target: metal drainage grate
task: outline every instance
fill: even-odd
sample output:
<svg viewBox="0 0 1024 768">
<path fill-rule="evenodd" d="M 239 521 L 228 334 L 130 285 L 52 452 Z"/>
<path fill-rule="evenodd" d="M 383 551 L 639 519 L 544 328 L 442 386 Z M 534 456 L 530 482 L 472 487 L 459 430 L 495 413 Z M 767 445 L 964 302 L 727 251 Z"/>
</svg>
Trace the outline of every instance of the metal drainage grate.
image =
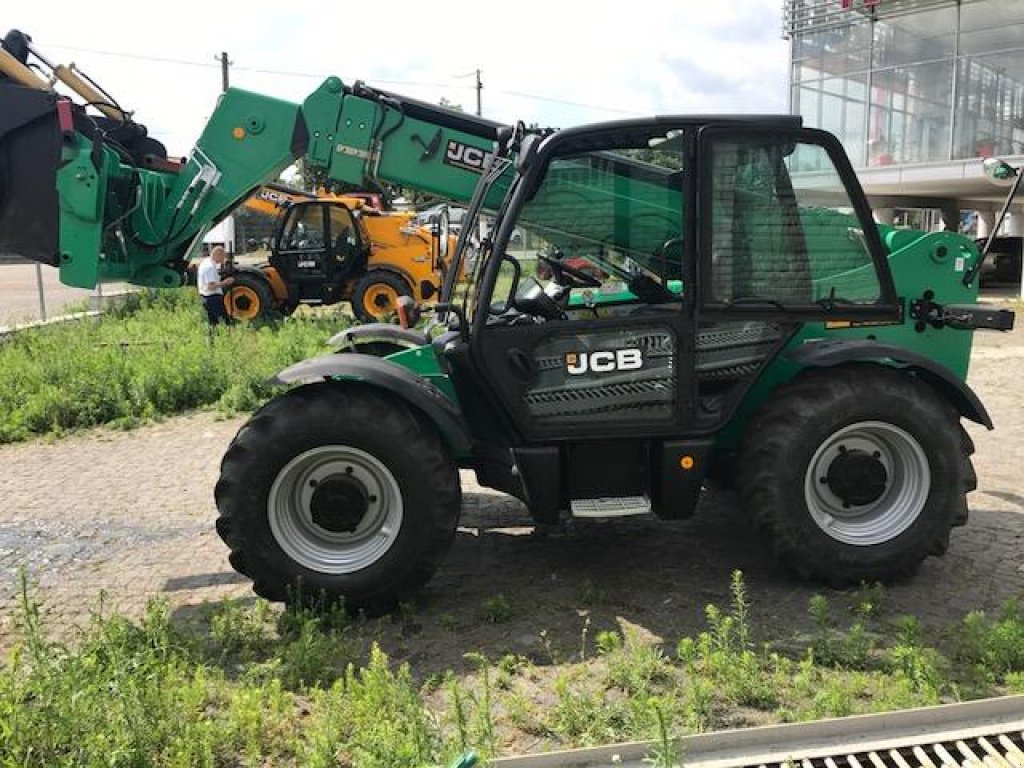
<svg viewBox="0 0 1024 768">
<path fill-rule="evenodd" d="M 685 768 L 1024 768 L 1024 695 L 965 703 L 791 725 L 771 726 L 701 734 L 680 738 L 676 743 Z M 495 768 L 646 768 L 654 745 L 648 741 L 502 759 L 491 764 Z"/>
<path fill-rule="evenodd" d="M 1004 733 L 999 732 L 973 738 L 916 745 L 902 748 L 822 757 L 811 759 L 804 758 L 798 762 L 789 759 L 780 763 L 749 765 L 745 768 L 1024 768 L 1024 732 L 1011 731 Z"/>
</svg>

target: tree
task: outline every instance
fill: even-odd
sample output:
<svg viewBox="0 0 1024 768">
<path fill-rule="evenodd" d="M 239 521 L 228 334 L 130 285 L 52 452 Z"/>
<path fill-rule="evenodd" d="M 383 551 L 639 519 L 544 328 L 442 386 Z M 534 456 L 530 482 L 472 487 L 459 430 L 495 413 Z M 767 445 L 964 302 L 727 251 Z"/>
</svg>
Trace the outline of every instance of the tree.
<svg viewBox="0 0 1024 768">
<path fill-rule="evenodd" d="M 301 158 L 296 162 L 297 172 L 296 177 L 299 187 L 307 191 L 314 191 L 320 188 L 327 186 L 328 182 L 327 172 L 323 167 L 317 166 L 311 166 L 306 162 L 305 158 Z"/>
<path fill-rule="evenodd" d="M 464 112 L 464 108 L 461 104 L 453 102 L 446 97 L 442 97 L 439 101 L 439 105 L 448 109 L 455 110 L 455 111 Z"/>
</svg>

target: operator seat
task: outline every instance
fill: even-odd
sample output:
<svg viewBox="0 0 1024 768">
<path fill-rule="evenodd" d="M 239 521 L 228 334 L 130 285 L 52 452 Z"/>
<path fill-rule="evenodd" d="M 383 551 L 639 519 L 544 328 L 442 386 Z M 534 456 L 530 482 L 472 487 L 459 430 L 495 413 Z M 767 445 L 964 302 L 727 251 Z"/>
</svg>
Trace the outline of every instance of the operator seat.
<svg viewBox="0 0 1024 768">
<path fill-rule="evenodd" d="M 344 277 L 356 270 L 359 265 L 361 250 L 356 240 L 354 230 L 349 226 L 345 226 L 334 240 L 332 264 L 334 273 L 340 277 Z"/>
</svg>

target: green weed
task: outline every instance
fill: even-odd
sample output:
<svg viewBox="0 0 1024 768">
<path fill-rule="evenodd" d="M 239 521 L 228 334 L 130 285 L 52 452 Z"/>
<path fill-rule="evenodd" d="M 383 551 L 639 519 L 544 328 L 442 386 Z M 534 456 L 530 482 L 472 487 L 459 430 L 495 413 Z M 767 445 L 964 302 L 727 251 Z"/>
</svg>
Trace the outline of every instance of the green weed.
<svg viewBox="0 0 1024 768">
<path fill-rule="evenodd" d="M 498 594 L 484 599 L 481 604 L 481 611 L 483 620 L 489 623 L 496 624 L 509 622 L 513 615 L 513 610 L 511 602 L 502 594 Z"/>
<path fill-rule="evenodd" d="M 651 705 L 656 717 L 658 730 L 656 743 L 652 754 L 644 760 L 656 768 L 679 768 L 681 761 L 680 751 L 670 733 L 670 718 L 666 716 L 661 702 L 657 700 L 652 700 Z"/>
<path fill-rule="evenodd" d="M 753 707 L 762 711 L 757 720 L 793 721 L 909 707 L 972 696 L 1024 691 L 1020 608 L 1013 602 L 992 618 L 976 612 L 937 638 L 950 641 L 951 657 L 928 643 L 932 631 L 911 617 L 900 618 L 887 638 L 867 632 L 863 612 L 847 632 L 834 627 L 826 598 L 811 603 L 818 629 L 807 644 L 786 652 L 755 647 L 748 594 L 740 574 L 733 576 L 730 604 L 724 609 L 708 605 L 706 630 L 677 641 L 674 656 L 665 655 L 662 640 L 620 619 L 621 632 L 597 631 L 592 641 L 597 653 L 587 659 L 585 638 L 578 658 L 552 669 L 513 653 L 492 662 L 481 652 L 464 654 L 473 669 L 463 674 L 429 668 L 418 673 L 407 665 L 394 665 L 375 641 L 389 631 L 401 636 L 402 622 L 353 620 L 339 607 L 277 609 L 262 601 L 229 601 L 210 607 L 203 622 L 178 628 L 164 602 L 153 602 L 138 623 L 107 613 L 102 600 L 73 646 L 49 642 L 41 611 L 22 576 L 17 623 L 21 640 L 0 667 L 0 765 L 219 766 L 223 765 L 406 766 L 442 765 L 469 748 L 494 757 L 509 743 L 572 747 L 637 739 L 653 740 L 650 762 L 663 767 L 680 763 L 674 734 L 738 723 Z"/>
<path fill-rule="evenodd" d="M 994 681 L 1007 680 L 1008 676 L 1024 672 L 1024 619 L 1018 602 L 1012 601 L 1005 604 L 999 616 L 991 619 L 982 612 L 971 612 L 963 621 L 958 633 L 958 641 L 954 656 L 958 661 L 971 665 L 982 674 Z"/>
<path fill-rule="evenodd" d="M 627 626 L 624 631 L 624 641 L 620 647 L 604 655 L 606 670 L 605 686 L 617 688 L 632 697 L 650 697 L 654 691 L 655 686 L 668 680 L 671 674 L 671 665 L 659 646 L 640 639 L 635 629 Z"/>
<path fill-rule="evenodd" d="M 295 361 L 323 351 L 325 340 L 340 328 L 341 319 L 292 318 L 274 327 L 234 326 L 209 329 L 201 313 L 194 290 L 184 289 L 134 293 L 123 307 L 116 308 L 99 319 L 21 331 L 0 347 L 0 444 L 45 435 L 61 435 L 72 430 L 106 424 L 126 429 L 158 416 L 174 414 L 188 409 L 214 406 L 227 413 L 253 410 L 274 393 L 266 383 L 269 376 Z"/>
<path fill-rule="evenodd" d="M 884 614 L 886 607 L 886 595 L 884 586 L 877 582 L 871 583 L 862 583 L 856 593 L 857 603 L 854 610 L 857 616 L 862 620 L 877 619 Z"/>
</svg>

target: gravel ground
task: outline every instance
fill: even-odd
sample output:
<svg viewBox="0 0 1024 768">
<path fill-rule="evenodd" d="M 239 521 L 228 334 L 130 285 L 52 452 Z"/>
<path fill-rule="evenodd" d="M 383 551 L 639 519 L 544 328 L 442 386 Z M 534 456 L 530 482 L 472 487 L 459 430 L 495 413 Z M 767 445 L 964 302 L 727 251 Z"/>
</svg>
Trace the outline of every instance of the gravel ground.
<svg viewBox="0 0 1024 768">
<path fill-rule="evenodd" d="M 577 647 L 584 620 L 591 622 L 592 632 L 625 620 L 667 639 L 701 628 L 707 602 L 727 603 L 730 571 L 743 569 L 752 601 L 756 630 L 773 637 L 807 629 L 807 600 L 822 588 L 797 581 L 774 563 L 761 540 L 746 527 L 732 495 L 707 495 L 694 519 L 675 522 L 637 519 L 579 525 L 564 537 L 535 536 L 518 501 L 476 486 L 470 473 L 463 473 L 465 503 L 461 529 L 452 551 L 418 603 L 415 642 L 396 630 L 376 629 L 384 645 L 425 672 L 460 666 L 463 652 L 476 647 L 491 655 L 535 649 L 541 629 L 544 643 Z M 221 455 L 244 420 L 197 412 L 128 432 L 96 430 L 59 440 L 0 447 L 0 499 L 0 648 L 13 638 L 18 572 L 25 569 L 53 632 L 64 634 L 89 618 L 104 594 L 104 605 L 138 616 L 153 597 L 167 598 L 181 621 L 197 615 L 209 601 L 250 596 L 249 583 L 230 568 L 225 547 L 214 532 L 213 490 Z M 978 491 L 972 495 L 970 524 L 955 531 L 946 557 L 929 559 L 914 579 L 885 589 L 889 611 L 914 613 L 927 623 L 941 627 L 975 609 L 993 610 L 1008 598 L 1024 597 L 1024 487 L 1021 482 L 1023 415 L 1017 393 L 1024 370 L 1024 329 L 1008 334 L 978 334 L 970 382 L 997 422 L 995 433 L 969 424 L 977 445 Z M 481 621 L 481 602 L 497 593 L 507 596 L 511 619 L 500 626 Z M 832 593 L 840 607 L 857 595 Z"/>
</svg>

